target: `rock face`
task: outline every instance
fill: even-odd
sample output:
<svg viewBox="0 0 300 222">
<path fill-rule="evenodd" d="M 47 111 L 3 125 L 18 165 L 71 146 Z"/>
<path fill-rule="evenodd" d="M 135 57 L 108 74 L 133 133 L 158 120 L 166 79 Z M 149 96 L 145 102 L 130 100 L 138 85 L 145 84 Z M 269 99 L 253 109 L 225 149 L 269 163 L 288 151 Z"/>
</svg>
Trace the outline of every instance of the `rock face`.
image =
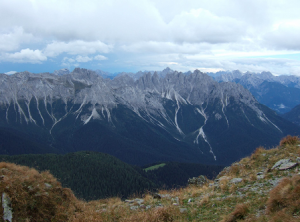
<svg viewBox="0 0 300 222">
<path fill-rule="evenodd" d="M 154 72 L 150 73 L 144 72 L 138 73 L 139 78 L 134 78 L 124 73 L 112 79 L 104 79 L 95 72 L 84 69 L 77 68 L 72 72 L 61 76 L 47 73 L 41 74 L 34 74 L 27 72 L 17 73 L 11 76 L 0 74 L 0 127 L 17 131 L 35 138 L 37 142 L 43 142 L 62 153 L 89 149 L 93 151 L 107 152 L 129 163 L 142 165 L 155 162 L 168 161 L 194 162 L 228 164 L 250 153 L 259 145 L 271 146 L 278 143 L 278 139 L 288 134 L 300 133 L 299 128 L 286 121 L 267 108 L 256 101 L 250 92 L 238 84 L 230 82 L 218 83 L 207 75 L 197 70 L 192 73 L 185 74 L 168 69 L 158 73 Z M 19 154 L 6 151 L 0 150 L 0 154 Z"/>
<path fill-rule="evenodd" d="M 292 122 L 298 125 L 300 125 L 300 104 L 296 106 L 292 109 L 292 110 L 284 114 L 283 113 L 283 117 Z"/>
</svg>

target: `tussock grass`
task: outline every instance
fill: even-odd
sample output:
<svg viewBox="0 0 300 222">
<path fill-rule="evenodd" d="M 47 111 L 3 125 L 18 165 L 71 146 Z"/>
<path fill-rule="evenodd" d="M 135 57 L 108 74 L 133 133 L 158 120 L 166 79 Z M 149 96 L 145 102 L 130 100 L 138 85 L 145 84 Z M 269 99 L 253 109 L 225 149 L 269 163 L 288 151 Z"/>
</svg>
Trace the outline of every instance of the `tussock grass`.
<svg viewBox="0 0 300 222">
<path fill-rule="evenodd" d="M 291 145 L 295 145 L 299 143 L 300 141 L 299 137 L 297 136 L 291 136 L 289 135 L 285 137 L 280 141 L 280 146 Z"/>
<path fill-rule="evenodd" d="M 0 172 L 2 179 L 0 185 L 0 194 L 6 193 L 11 200 L 11 204 L 13 209 L 13 217 L 17 221 L 67 221 L 74 212 L 80 211 L 78 202 L 71 190 L 67 188 L 62 188 L 60 183 L 48 172 L 44 172 L 40 173 L 34 169 L 9 163 L 0 162 Z M 0 214 L 3 215 L 3 208 L 0 209 Z"/>
<path fill-rule="evenodd" d="M 226 218 L 221 221 L 223 222 L 236 222 L 236 221 L 245 219 L 245 218 L 249 211 L 249 207 L 245 204 L 240 204 L 236 205 L 236 206 L 234 210 L 230 215 L 226 216 Z"/>
</svg>

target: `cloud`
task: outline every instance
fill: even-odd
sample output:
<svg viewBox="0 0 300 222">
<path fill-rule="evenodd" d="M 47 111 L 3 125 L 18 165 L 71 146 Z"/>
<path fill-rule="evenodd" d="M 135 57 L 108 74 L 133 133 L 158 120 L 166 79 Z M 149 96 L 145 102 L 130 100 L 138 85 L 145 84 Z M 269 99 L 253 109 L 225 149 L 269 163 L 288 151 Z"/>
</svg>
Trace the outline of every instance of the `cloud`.
<svg viewBox="0 0 300 222">
<path fill-rule="evenodd" d="M 0 30 L 0 52 L 7 51 L 13 51 L 19 49 L 20 45 L 23 43 L 27 43 L 31 41 L 36 40 L 36 38 L 34 38 L 32 34 L 26 33 L 24 31 L 22 27 L 15 27 L 15 28 L 8 30 L 4 30 L 1 32 Z"/>
<path fill-rule="evenodd" d="M 300 41 L 299 43 L 300 35 L 300 19 L 295 19 L 293 20 L 283 21 L 279 23 L 274 25 L 274 30 L 271 31 L 265 34 L 264 38 L 265 42 L 265 44 L 270 46 L 274 48 L 283 49 L 296 50 L 300 50 Z"/>
<path fill-rule="evenodd" d="M 0 1 L 0 58 L 2 62 L 44 63 L 56 65 L 61 62 L 66 64 L 92 66 L 95 61 L 103 61 L 103 69 L 109 66 L 119 70 L 125 69 L 150 68 L 160 67 L 169 63 L 178 69 L 185 70 L 196 68 L 211 69 L 235 69 L 239 68 L 252 70 L 269 69 L 274 70 L 278 73 L 297 73 L 299 69 L 298 60 L 286 62 L 273 63 L 261 58 L 256 61 L 253 57 L 264 56 L 283 55 L 300 51 L 300 16 L 298 10 L 300 6 L 300 0 L 283 1 L 279 0 L 251 0 L 246 1 L 234 0 L 212 0 L 208 1 L 190 0 L 126 0 L 85 0 L 63 0 L 40 1 L 30 0 Z"/>
<path fill-rule="evenodd" d="M 179 44 L 181 43 L 167 42 L 163 42 L 149 41 L 147 42 L 139 42 L 129 45 L 122 45 L 121 48 L 126 51 L 128 52 L 139 53 L 155 53 L 164 54 L 175 53 L 192 54 L 196 54 L 202 52 L 210 53 L 211 46 L 207 43 L 197 43 L 193 44 L 189 43 L 185 43 Z"/>
<path fill-rule="evenodd" d="M 81 55 L 85 55 L 99 53 L 106 53 L 110 52 L 113 48 L 113 46 L 112 45 L 108 45 L 99 41 L 88 42 L 80 40 L 75 40 L 77 41 L 72 41 L 67 43 L 63 42 L 53 42 L 47 45 L 44 51 L 47 56 L 51 57 L 55 57 L 59 55 L 59 54 L 66 53 L 72 55 L 80 54 Z"/>
<path fill-rule="evenodd" d="M 174 41 L 184 42 L 197 43 L 205 42 L 214 44 L 219 43 L 230 42 L 234 42 L 241 38 L 246 32 L 247 25 L 246 27 L 243 22 L 242 22 L 233 18 L 222 16 L 218 16 L 205 9 L 200 8 L 196 9 L 193 9 L 188 12 L 183 12 L 175 17 L 169 24 L 172 34 Z"/>
<path fill-rule="evenodd" d="M 106 57 L 102 55 L 98 55 L 94 57 L 94 60 L 99 60 L 99 61 L 103 60 L 107 60 L 107 57 Z"/>
<path fill-rule="evenodd" d="M 82 63 L 88 62 L 93 60 L 94 59 L 87 56 L 82 56 L 78 55 L 76 58 L 76 61 L 79 62 L 84 62 Z"/>
<path fill-rule="evenodd" d="M 10 72 L 6 72 L 5 74 L 10 75 L 17 73 L 17 71 L 8 71 Z"/>
<path fill-rule="evenodd" d="M 0 60 L 5 61 L 7 61 L 15 63 L 31 63 L 35 64 L 36 63 L 40 63 L 47 60 L 47 57 L 39 50 L 32 50 L 28 48 L 27 49 L 23 49 L 19 52 L 11 53 L 5 53 L 0 56 Z"/>
</svg>

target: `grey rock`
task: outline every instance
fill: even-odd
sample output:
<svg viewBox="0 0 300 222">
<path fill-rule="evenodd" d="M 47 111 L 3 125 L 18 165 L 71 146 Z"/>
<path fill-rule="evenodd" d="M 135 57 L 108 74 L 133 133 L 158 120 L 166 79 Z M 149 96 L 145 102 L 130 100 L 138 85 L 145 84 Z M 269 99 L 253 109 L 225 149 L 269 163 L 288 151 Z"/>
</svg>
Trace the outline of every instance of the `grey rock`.
<svg viewBox="0 0 300 222">
<path fill-rule="evenodd" d="M 228 180 L 231 178 L 227 176 L 223 176 L 217 179 L 214 180 L 217 182 L 224 180 Z"/>
<path fill-rule="evenodd" d="M 234 183 L 234 184 L 242 182 L 244 180 L 241 178 L 234 178 L 230 180 L 230 183 Z"/>
<path fill-rule="evenodd" d="M 50 189 L 51 187 L 52 189 L 52 185 L 48 183 L 45 183 L 46 188 Z"/>
<path fill-rule="evenodd" d="M 296 160 L 296 162 L 300 163 L 300 157 L 297 157 Z"/>
<path fill-rule="evenodd" d="M 130 209 L 132 210 L 136 210 L 140 207 L 138 206 L 131 206 Z"/>
<path fill-rule="evenodd" d="M 144 200 L 142 199 L 137 199 L 139 198 L 135 199 L 134 198 L 134 202 L 138 203 L 139 204 L 145 203 L 144 202 Z"/>
<path fill-rule="evenodd" d="M 12 222 L 13 214 L 12 212 L 11 201 L 10 197 L 5 193 L 3 193 L 2 195 L 2 199 L 3 215 L 3 220 L 6 221 Z"/>
<path fill-rule="evenodd" d="M 289 159 L 282 159 L 278 161 L 273 165 L 274 166 L 270 169 L 273 170 L 275 169 L 278 168 L 283 164 L 289 163 L 291 160 Z"/>
<path fill-rule="evenodd" d="M 277 169 L 282 170 L 284 170 L 291 169 L 297 166 L 299 164 L 294 162 L 289 162 L 287 163 L 279 165 L 281 166 Z"/>
<path fill-rule="evenodd" d="M 126 199 L 125 202 L 130 203 L 134 203 L 134 200 L 130 200 Z"/>
<path fill-rule="evenodd" d="M 273 187 L 277 186 L 281 180 L 283 178 L 274 178 L 276 179 L 272 179 L 268 180 L 269 183 L 273 185 Z"/>
<path fill-rule="evenodd" d="M 257 179 L 259 180 L 264 178 L 264 175 L 257 175 Z"/>
<path fill-rule="evenodd" d="M 173 198 L 170 200 L 174 202 L 177 204 L 179 204 L 179 198 L 177 197 Z"/>
</svg>

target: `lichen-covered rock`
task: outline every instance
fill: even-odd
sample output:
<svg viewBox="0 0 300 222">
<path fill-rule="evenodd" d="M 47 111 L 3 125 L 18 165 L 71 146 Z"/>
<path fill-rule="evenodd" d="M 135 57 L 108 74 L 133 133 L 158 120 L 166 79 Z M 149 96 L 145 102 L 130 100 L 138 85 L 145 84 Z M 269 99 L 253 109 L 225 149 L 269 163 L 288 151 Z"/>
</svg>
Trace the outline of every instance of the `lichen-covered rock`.
<svg viewBox="0 0 300 222">
<path fill-rule="evenodd" d="M 10 197 L 5 193 L 2 194 L 2 199 L 3 215 L 3 220 L 6 221 L 12 222 L 12 218 L 13 218 L 12 214 L 11 201 Z"/>
</svg>

